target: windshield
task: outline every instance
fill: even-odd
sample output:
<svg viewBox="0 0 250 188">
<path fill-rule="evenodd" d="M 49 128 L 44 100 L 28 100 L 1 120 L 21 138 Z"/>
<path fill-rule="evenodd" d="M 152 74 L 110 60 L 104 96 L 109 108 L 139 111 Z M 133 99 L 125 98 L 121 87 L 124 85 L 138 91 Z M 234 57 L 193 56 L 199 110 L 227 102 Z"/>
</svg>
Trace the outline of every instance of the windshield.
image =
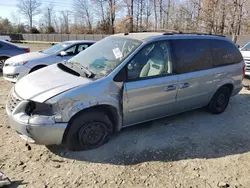
<svg viewBox="0 0 250 188">
<path fill-rule="evenodd" d="M 71 63 L 75 65 L 78 64 L 83 67 L 84 67 L 96 75 L 107 75 L 114 70 L 117 66 L 121 64 L 125 58 L 129 56 L 129 55 L 143 42 L 138 40 L 122 37 L 110 36 L 98 42 L 93 45 L 69 60 L 68 59 L 68 63 Z"/>
<path fill-rule="evenodd" d="M 250 43 L 249 43 L 245 45 L 241 50 L 242 51 L 250 51 Z"/>
<path fill-rule="evenodd" d="M 68 46 L 72 44 L 70 43 L 63 42 L 65 43 L 61 43 L 54 45 L 51 47 L 42 51 L 43 53 L 48 54 L 52 54 L 57 53 L 61 51 L 67 47 Z"/>
</svg>

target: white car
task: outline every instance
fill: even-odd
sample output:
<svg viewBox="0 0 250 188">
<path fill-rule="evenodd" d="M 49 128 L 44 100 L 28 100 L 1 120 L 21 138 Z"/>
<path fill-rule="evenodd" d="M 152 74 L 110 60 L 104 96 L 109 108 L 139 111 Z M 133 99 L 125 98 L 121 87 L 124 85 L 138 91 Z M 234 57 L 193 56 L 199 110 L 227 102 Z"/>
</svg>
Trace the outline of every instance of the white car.
<svg viewBox="0 0 250 188">
<path fill-rule="evenodd" d="M 250 76 L 250 42 L 248 43 L 241 48 L 240 49 L 241 52 L 244 59 L 246 68 L 246 72 L 245 75 Z"/>
<path fill-rule="evenodd" d="M 85 40 L 81 41 L 66 41 L 55 45 L 45 50 L 37 52 L 33 52 L 25 54 L 14 56 L 6 60 L 3 69 L 3 75 L 4 79 L 14 83 L 26 75 L 39 69 L 47 66 L 53 64 L 69 59 L 90 46 L 96 42 L 92 41 L 88 41 Z"/>
</svg>

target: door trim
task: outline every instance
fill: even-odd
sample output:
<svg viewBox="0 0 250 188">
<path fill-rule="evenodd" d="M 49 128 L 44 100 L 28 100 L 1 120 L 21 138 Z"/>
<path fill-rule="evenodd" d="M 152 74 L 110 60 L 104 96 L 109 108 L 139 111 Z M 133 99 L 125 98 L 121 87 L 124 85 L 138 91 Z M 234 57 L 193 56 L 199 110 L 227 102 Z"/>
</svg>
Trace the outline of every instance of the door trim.
<svg viewBox="0 0 250 188">
<path fill-rule="evenodd" d="M 135 112 L 144 110 L 156 107 L 162 105 L 166 105 L 170 103 L 176 102 L 176 99 L 173 100 L 160 103 L 158 103 L 150 105 L 145 106 L 132 109 L 129 109 L 128 112 Z"/>
</svg>

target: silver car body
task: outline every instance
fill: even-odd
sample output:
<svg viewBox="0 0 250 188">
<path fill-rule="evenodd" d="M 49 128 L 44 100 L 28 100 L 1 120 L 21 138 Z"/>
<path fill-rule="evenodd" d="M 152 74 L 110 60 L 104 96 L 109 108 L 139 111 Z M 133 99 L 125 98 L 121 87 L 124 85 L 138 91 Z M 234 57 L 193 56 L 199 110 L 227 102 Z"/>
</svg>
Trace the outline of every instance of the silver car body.
<svg viewBox="0 0 250 188">
<path fill-rule="evenodd" d="M 79 53 L 78 48 L 79 45 L 86 45 L 90 46 L 95 42 L 93 41 L 82 40 L 77 40 L 75 41 L 66 41 L 57 45 L 62 45 L 62 46 L 59 51 L 57 49 L 55 52 L 49 53 L 44 53 L 43 51 L 27 53 L 28 54 L 23 54 L 15 56 L 6 60 L 5 64 L 3 68 L 3 75 L 4 79 L 14 83 L 21 79 L 23 77 L 30 73 L 33 69 L 39 66 L 46 66 L 62 61 L 70 59 L 72 57 L 78 53 Z M 62 51 L 66 51 L 71 49 L 76 49 L 77 53 L 68 54 L 64 56 L 60 54 Z M 21 65 L 15 65 L 16 63 L 20 63 L 25 62 L 25 64 Z"/>
<path fill-rule="evenodd" d="M 70 74 L 58 68 L 56 64 L 40 70 L 21 79 L 11 90 L 6 108 L 11 126 L 27 141 L 48 145 L 53 144 L 60 144 L 64 142 L 64 136 L 72 118 L 80 112 L 92 108 L 98 108 L 110 114 L 114 123 L 116 132 L 121 128 L 167 116 L 202 107 L 207 105 L 215 93 L 221 86 L 228 85 L 232 86 L 232 96 L 236 95 L 242 88 L 242 70 L 244 62 L 226 66 L 182 74 L 177 74 L 132 82 L 114 81 L 116 77 L 123 68 L 136 54 L 148 44 L 158 41 L 181 39 L 215 39 L 229 41 L 225 38 L 212 36 L 186 35 L 164 35 L 161 33 L 137 33 L 124 36 L 124 34 L 114 35 L 120 37 L 126 37 L 140 39 L 145 39 L 139 47 L 135 50 L 118 66 L 108 75 L 96 80 Z M 55 112 L 53 115 L 34 115 L 30 116 L 25 113 L 25 109 L 29 101 L 34 101 L 39 104 L 47 104 L 51 106 Z"/>
</svg>

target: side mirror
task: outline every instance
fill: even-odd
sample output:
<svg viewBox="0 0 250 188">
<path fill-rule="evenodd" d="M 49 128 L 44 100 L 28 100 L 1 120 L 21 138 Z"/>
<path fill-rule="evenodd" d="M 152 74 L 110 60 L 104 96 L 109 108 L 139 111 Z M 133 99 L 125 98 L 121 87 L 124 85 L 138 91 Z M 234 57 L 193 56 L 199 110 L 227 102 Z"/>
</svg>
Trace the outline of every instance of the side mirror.
<svg viewBox="0 0 250 188">
<path fill-rule="evenodd" d="M 128 65 L 128 70 L 133 70 L 133 66 L 130 62 Z"/>
<path fill-rule="evenodd" d="M 66 56 L 67 54 L 67 52 L 63 51 L 61 51 L 60 54 L 60 56 Z"/>
</svg>

